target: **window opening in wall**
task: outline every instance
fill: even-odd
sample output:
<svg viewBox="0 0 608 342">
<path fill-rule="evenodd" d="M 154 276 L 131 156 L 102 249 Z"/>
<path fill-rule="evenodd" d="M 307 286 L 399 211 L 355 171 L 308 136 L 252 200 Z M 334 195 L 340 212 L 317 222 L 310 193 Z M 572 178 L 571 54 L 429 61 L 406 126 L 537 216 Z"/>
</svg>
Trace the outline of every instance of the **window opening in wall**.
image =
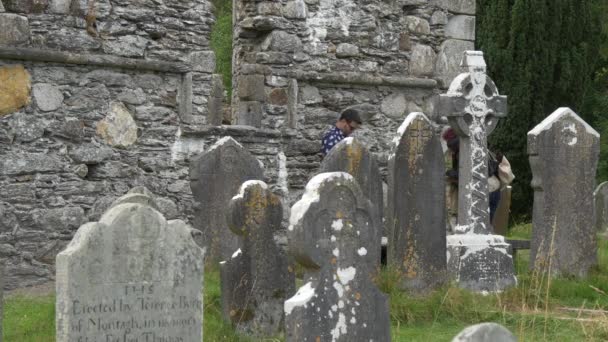
<svg viewBox="0 0 608 342">
<path fill-rule="evenodd" d="M 232 0 L 210 0 L 215 8 L 216 22 L 212 29 L 211 36 L 211 47 L 216 56 L 216 73 L 221 74 L 225 89 L 227 89 L 227 101 L 230 102 L 232 91 L 232 53 L 233 49 L 232 44 Z"/>
</svg>

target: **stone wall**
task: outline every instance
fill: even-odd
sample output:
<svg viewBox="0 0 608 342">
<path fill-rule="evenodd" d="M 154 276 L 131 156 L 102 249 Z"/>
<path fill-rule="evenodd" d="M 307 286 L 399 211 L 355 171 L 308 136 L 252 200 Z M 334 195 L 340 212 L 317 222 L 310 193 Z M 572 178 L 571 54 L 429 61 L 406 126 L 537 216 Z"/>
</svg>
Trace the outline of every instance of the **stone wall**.
<svg viewBox="0 0 608 342">
<path fill-rule="evenodd" d="M 411 110 L 433 114 L 434 97 L 458 72 L 462 51 L 474 48 L 474 0 L 292 0 L 268 1 L 234 0 L 234 78 L 231 116 L 226 114 L 222 78 L 213 74 L 216 61 L 207 41 L 214 20 L 209 0 L 139 1 L 111 0 L 0 0 L 0 200 L 0 258 L 7 259 L 7 288 L 37 284 L 54 278 L 54 257 L 69 242 L 79 225 L 96 220 L 112 201 L 132 187 L 142 185 L 154 192 L 167 219 L 178 217 L 190 221 L 193 206 L 188 177 L 188 164 L 192 156 L 208 148 L 221 136 L 230 135 L 246 147 L 265 165 L 267 183 L 291 205 L 320 164 L 320 137 L 345 107 L 357 107 L 366 121 L 357 135 L 379 158 L 382 169 L 386 167 L 389 142 L 400 123 Z"/>
</svg>

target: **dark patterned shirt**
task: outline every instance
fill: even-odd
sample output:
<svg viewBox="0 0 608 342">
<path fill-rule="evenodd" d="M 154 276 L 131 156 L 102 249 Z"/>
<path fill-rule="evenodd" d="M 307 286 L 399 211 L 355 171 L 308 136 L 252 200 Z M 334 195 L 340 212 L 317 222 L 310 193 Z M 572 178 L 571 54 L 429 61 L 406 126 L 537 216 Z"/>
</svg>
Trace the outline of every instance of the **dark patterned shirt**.
<svg viewBox="0 0 608 342">
<path fill-rule="evenodd" d="M 322 140 L 323 147 L 321 152 L 325 155 L 327 155 L 333 146 L 334 146 L 338 143 L 345 138 L 345 137 L 341 130 L 338 128 L 334 126 L 333 128 L 326 133 Z"/>
</svg>

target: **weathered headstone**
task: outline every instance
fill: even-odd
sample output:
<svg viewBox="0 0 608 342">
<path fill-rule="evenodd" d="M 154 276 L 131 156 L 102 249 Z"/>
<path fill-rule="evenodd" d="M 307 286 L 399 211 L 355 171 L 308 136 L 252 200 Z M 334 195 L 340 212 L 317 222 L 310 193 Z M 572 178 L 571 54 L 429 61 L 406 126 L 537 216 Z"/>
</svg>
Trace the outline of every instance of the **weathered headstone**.
<svg viewBox="0 0 608 342">
<path fill-rule="evenodd" d="M 458 224 L 454 229 L 455 234 L 447 237 L 448 272 L 451 278 L 457 281 L 460 287 L 475 291 L 500 291 L 517 283 L 512 257 L 509 253 L 509 245 L 501 235 L 493 235 L 489 218 L 488 161 L 487 136 L 495 129 L 499 117 L 506 116 L 507 97 L 499 95 L 496 86 L 486 73 L 486 65 L 481 51 L 466 51 L 463 61 L 463 66 L 468 68 L 469 72 L 461 74 L 454 79 L 446 95 L 441 95 L 437 107 L 438 113 L 447 117 L 450 124 L 460 138 L 459 157 Z"/>
<path fill-rule="evenodd" d="M 88 223 L 80 227 L 68 247 L 57 255 L 56 264 L 56 336 L 59 341 L 202 341 L 203 281 L 204 250 L 197 246 L 191 236 L 191 228 L 180 220 L 166 221 L 150 197 L 141 193 L 129 193 L 117 200 L 98 222 Z"/>
<path fill-rule="evenodd" d="M 593 195 L 599 152 L 600 135 L 569 108 L 559 108 L 528 133 L 528 151 L 533 177 L 531 184 L 534 191 L 533 220 L 533 229 L 530 256 L 530 267 L 549 272 L 552 276 L 563 275 L 586 276 L 590 268 L 597 263 L 597 250 L 596 231 L 593 220 Z"/>
<path fill-rule="evenodd" d="M 233 323 L 238 330 L 258 336 L 275 336 L 283 330 L 284 324 L 283 302 L 293 294 L 295 289 L 295 277 L 285 252 L 274 242 L 274 235 L 281 227 L 283 210 L 280 198 L 269 190 L 267 184 L 261 181 L 247 181 L 241 186 L 240 191 L 230 202 L 227 219 L 232 232 L 243 237 L 243 247 L 235 251 L 231 258 L 220 263 L 222 307 L 225 318 Z"/>
<path fill-rule="evenodd" d="M 512 186 L 507 186 L 502 188 L 500 192 L 500 200 L 493 219 L 492 225 L 494 229 L 494 233 L 496 234 L 505 236 L 507 233 L 510 213 Z"/>
<path fill-rule="evenodd" d="M 496 323 L 483 323 L 471 326 L 466 328 L 453 339 L 452 342 L 517 342 L 517 338 L 507 329 L 501 325 Z"/>
<path fill-rule="evenodd" d="M 319 169 L 320 173 L 329 172 L 345 172 L 353 176 L 357 181 L 364 194 L 372 203 L 372 214 L 374 217 L 374 222 L 379 222 L 379 226 L 370 227 L 371 231 L 370 239 L 367 244 L 366 248 L 370 256 L 371 260 L 377 260 L 377 264 L 380 265 L 381 239 L 383 235 L 383 225 L 382 225 L 384 213 L 382 180 L 376 159 L 357 139 L 350 137 L 344 139 L 332 148 L 322 162 Z"/>
<path fill-rule="evenodd" d="M 593 194 L 594 202 L 594 217 L 596 229 L 597 232 L 608 232 L 608 182 L 604 182 L 597 186 L 597 187 Z"/>
<path fill-rule="evenodd" d="M 389 157 L 388 178 L 388 213 L 387 221 L 389 229 L 388 259 L 401 273 L 401 287 L 416 292 L 425 292 L 444 283 L 447 276 L 445 252 L 446 244 L 444 165 L 443 153 L 439 133 L 423 113 L 411 113 L 404 121 L 393 141 L 393 148 Z"/>
<path fill-rule="evenodd" d="M 209 259 L 215 261 L 227 260 L 241 245 L 240 237 L 230 232 L 226 220 L 226 213 L 230 200 L 238 191 L 241 184 L 248 180 L 263 179 L 263 171 L 258 161 L 241 145 L 230 137 L 224 137 L 214 144 L 211 148 L 194 159 L 190 165 L 190 178 L 192 192 L 197 202 L 196 215 L 194 221 L 195 227 L 203 232 L 203 238 L 206 244 Z"/>
<path fill-rule="evenodd" d="M 342 172 L 317 174 L 307 185 L 302 198 L 292 208 L 288 230 L 290 252 L 305 269 L 304 284 L 293 297 L 285 301 L 286 331 L 286 341 L 390 341 L 390 323 L 388 301 L 387 297 L 379 291 L 372 281 L 373 269 L 376 261 L 371 259 L 365 246 L 371 238 L 371 228 L 374 224 L 372 205 L 362 192 L 356 180 L 349 174 Z"/>
</svg>

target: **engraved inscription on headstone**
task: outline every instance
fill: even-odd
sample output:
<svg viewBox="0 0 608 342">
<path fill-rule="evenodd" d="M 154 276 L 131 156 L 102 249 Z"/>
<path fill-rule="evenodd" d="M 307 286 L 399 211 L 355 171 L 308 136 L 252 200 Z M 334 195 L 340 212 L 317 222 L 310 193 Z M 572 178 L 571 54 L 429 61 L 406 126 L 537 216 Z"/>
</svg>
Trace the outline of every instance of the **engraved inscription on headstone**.
<svg viewBox="0 0 608 342">
<path fill-rule="evenodd" d="M 569 108 L 559 108 L 528 133 L 528 151 L 533 177 L 531 184 L 534 191 L 533 218 L 533 229 L 530 254 L 530 267 L 545 271 L 550 271 L 553 276 L 563 275 L 586 276 L 590 268 L 597 263 L 597 250 L 596 231 L 593 220 L 593 195 L 599 152 L 600 135 Z"/>
<path fill-rule="evenodd" d="M 226 211 L 230 200 L 238 191 L 241 184 L 248 180 L 263 179 L 263 171 L 258 161 L 246 149 L 233 139 L 229 137 L 224 137 L 190 163 L 190 178 L 192 192 L 197 202 L 196 215 L 194 221 L 194 226 L 203 232 L 203 239 L 207 248 L 208 258 L 217 261 L 229 259 L 234 251 L 241 247 L 240 237 L 230 232 L 226 222 Z"/>
<path fill-rule="evenodd" d="M 387 296 L 380 292 L 372 280 L 373 274 L 372 270 L 376 262 L 370 258 L 366 248 L 367 242 L 371 237 L 370 227 L 373 225 L 372 206 L 370 202 L 363 194 L 356 180 L 349 174 L 342 172 L 317 174 L 307 185 L 302 198 L 292 208 L 288 232 L 290 252 L 305 269 L 304 284 L 295 295 L 285 302 L 286 341 L 390 341 L 390 321 Z"/>
<path fill-rule="evenodd" d="M 381 226 L 375 227 L 370 227 L 372 231 L 371 237 L 366 247 L 370 256 L 371 260 L 377 260 L 378 266 L 380 262 L 381 240 L 383 232 L 382 224 L 384 207 L 383 203 L 382 180 L 376 159 L 356 138 L 349 137 L 344 139 L 331 149 L 327 156 L 323 160 L 319 169 L 320 173 L 329 172 L 346 172 L 353 176 L 357 181 L 364 194 L 372 203 L 372 213 L 375 217 L 373 222 L 379 222 Z"/>
<path fill-rule="evenodd" d="M 274 235 L 281 227 L 283 210 L 280 198 L 269 190 L 267 184 L 261 181 L 247 181 L 242 185 L 238 194 L 230 202 L 227 218 L 229 226 L 233 233 L 243 237 L 243 247 L 235 251 L 230 259 L 220 263 L 222 308 L 225 318 L 233 323 L 237 329 L 258 336 L 275 336 L 283 330 L 284 322 L 283 302 L 294 293 L 295 281 L 293 270 L 289 265 L 286 252 L 275 243 Z"/>
<path fill-rule="evenodd" d="M 99 221 L 82 225 L 67 248 L 57 255 L 56 266 L 56 333 L 57 341 L 117 342 L 130 341 L 136 342 L 153 341 L 202 341 L 203 279 L 204 251 L 196 245 L 191 236 L 191 228 L 180 220 L 166 221 L 147 195 L 140 193 L 130 193 L 118 199 Z"/>
<path fill-rule="evenodd" d="M 446 246 L 444 164 L 440 136 L 424 113 L 411 113 L 404 121 L 393 141 L 393 149 L 389 158 L 388 214 L 387 220 L 390 232 L 388 245 L 389 261 L 401 272 L 401 287 L 418 292 L 425 292 L 444 283 L 447 275 L 445 253 Z"/>
</svg>

